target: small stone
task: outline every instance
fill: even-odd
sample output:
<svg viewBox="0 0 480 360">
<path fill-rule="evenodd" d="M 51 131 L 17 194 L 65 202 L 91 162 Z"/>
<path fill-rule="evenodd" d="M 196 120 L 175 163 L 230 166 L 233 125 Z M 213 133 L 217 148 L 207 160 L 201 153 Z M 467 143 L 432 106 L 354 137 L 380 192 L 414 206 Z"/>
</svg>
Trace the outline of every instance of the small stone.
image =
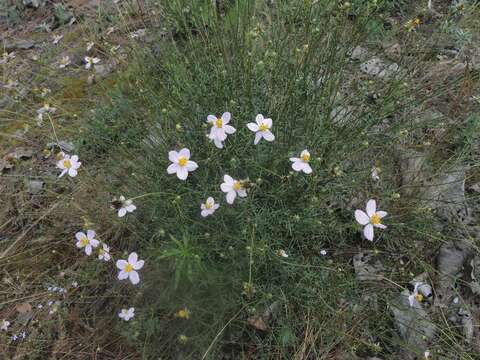
<svg viewBox="0 0 480 360">
<path fill-rule="evenodd" d="M 43 190 L 44 182 L 40 180 L 28 180 L 26 186 L 27 184 L 27 191 L 31 194 L 37 194 L 41 192 Z"/>
<path fill-rule="evenodd" d="M 360 46 L 358 46 L 354 48 L 350 56 L 352 60 L 358 60 L 362 61 L 366 59 L 368 55 L 368 50 Z"/>
<path fill-rule="evenodd" d="M 396 72 L 400 69 L 397 63 L 388 64 L 379 58 L 373 58 L 365 62 L 360 65 L 360 70 L 365 73 L 369 75 L 384 78 L 388 78 L 392 76 Z"/>
<path fill-rule="evenodd" d="M 5 51 L 9 52 L 13 50 L 19 50 L 17 49 L 23 50 L 27 50 L 33 48 L 35 45 L 34 41 L 22 39 L 17 39 L 19 40 L 9 41 L 5 41 L 4 48 Z"/>
</svg>

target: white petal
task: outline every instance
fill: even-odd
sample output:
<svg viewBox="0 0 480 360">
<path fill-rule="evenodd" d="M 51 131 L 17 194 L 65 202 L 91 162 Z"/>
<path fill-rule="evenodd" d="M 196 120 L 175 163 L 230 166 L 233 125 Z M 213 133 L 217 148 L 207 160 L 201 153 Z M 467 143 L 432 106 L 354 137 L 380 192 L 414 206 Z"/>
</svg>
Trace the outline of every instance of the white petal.
<svg viewBox="0 0 480 360">
<path fill-rule="evenodd" d="M 208 210 L 205 210 L 205 209 L 201 211 L 201 216 L 203 217 L 207 217 L 209 214 Z"/>
<path fill-rule="evenodd" d="M 304 163 L 303 172 L 306 174 L 310 174 L 312 173 L 312 169 L 310 165 L 308 163 Z"/>
<path fill-rule="evenodd" d="M 78 173 L 77 170 L 72 167 L 72 169 L 71 167 L 68 171 L 68 175 L 71 177 L 73 177 L 77 176 Z"/>
<path fill-rule="evenodd" d="M 271 131 L 264 131 L 263 133 L 262 131 L 263 138 L 268 141 L 270 141 L 268 142 L 274 141 L 275 137 Z"/>
<path fill-rule="evenodd" d="M 262 134 L 261 132 L 257 132 L 255 135 L 254 144 L 257 145 L 261 139 L 262 138 Z"/>
<path fill-rule="evenodd" d="M 362 225 L 364 225 L 368 224 L 370 219 L 369 218 L 365 212 L 361 210 L 355 210 L 355 218 L 358 223 Z"/>
<path fill-rule="evenodd" d="M 247 125 L 248 129 L 249 129 L 254 132 L 257 132 L 259 130 L 259 126 L 257 124 L 253 123 L 248 123 Z"/>
<path fill-rule="evenodd" d="M 126 267 L 127 263 L 127 261 L 125 260 L 118 260 L 116 263 L 116 267 L 121 270 L 122 270 Z"/>
<path fill-rule="evenodd" d="M 222 191 L 226 193 L 232 191 L 232 185 L 230 185 L 226 183 L 222 183 L 221 186 L 220 185 Z"/>
<path fill-rule="evenodd" d="M 169 151 L 168 155 L 169 161 L 174 162 L 174 163 L 178 161 L 178 157 L 179 157 L 177 152 L 175 151 Z"/>
<path fill-rule="evenodd" d="M 99 241 L 95 239 L 91 239 L 93 240 L 90 240 L 90 245 L 95 248 L 98 247 L 99 243 Z"/>
<path fill-rule="evenodd" d="M 59 176 L 59 178 L 64 176 L 68 171 L 68 169 L 64 169 Z"/>
<path fill-rule="evenodd" d="M 76 247 L 78 248 L 82 248 L 83 246 L 82 242 L 80 240 L 76 242 Z"/>
<path fill-rule="evenodd" d="M 233 204 L 234 201 L 237 195 L 238 194 L 234 191 L 229 191 L 226 196 L 226 199 L 227 203 L 232 204 Z"/>
<path fill-rule="evenodd" d="M 257 114 L 256 119 L 257 124 L 260 125 L 261 125 L 262 121 L 263 123 L 264 118 L 262 114 Z"/>
<path fill-rule="evenodd" d="M 198 167 L 197 163 L 193 161 L 188 161 L 186 166 L 188 171 L 193 171 L 197 169 Z"/>
<path fill-rule="evenodd" d="M 86 255 L 89 255 L 87 256 L 91 255 L 92 251 L 92 246 L 89 244 L 85 246 L 85 251 Z"/>
<path fill-rule="evenodd" d="M 188 170 L 184 167 L 178 167 L 177 170 L 177 177 L 181 180 L 186 180 L 188 176 Z"/>
<path fill-rule="evenodd" d="M 415 296 L 416 295 L 412 294 L 408 296 L 408 300 L 409 300 L 410 307 L 413 307 L 415 300 Z"/>
<path fill-rule="evenodd" d="M 185 157 L 187 160 L 190 159 L 190 150 L 188 148 L 184 148 L 180 150 L 179 155 L 180 156 Z"/>
<path fill-rule="evenodd" d="M 376 210 L 376 201 L 372 199 L 370 199 L 367 203 L 366 208 L 366 212 L 369 217 L 371 217 L 375 214 Z"/>
<path fill-rule="evenodd" d="M 224 182 L 228 185 L 232 186 L 234 184 L 234 180 L 231 176 L 227 175 L 224 175 Z"/>
<path fill-rule="evenodd" d="M 118 273 L 118 279 L 121 280 L 127 279 L 129 277 L 129 273 L 126 272 L 122 270 Z"/>
<path fill-rule="evenodd" d="M 136 210 L 136 206 L 132 204 L 130 205 L 125 208 L 127 210 L 125 211 L 132 212 L 135 210 Z"/>
<path fill-rule="evenodd" d="M 70 160 L 71 160 L 72 164 L 78 162 L 78 158 L 79 159 L 77 155 L 73 155 Z"/>
<path fill-rule="evenodd" d="M 377 215 L 381 218 L 382 218 L 388 215 L 388 213 L 384 211 L 377 211 Z"/>
<path fill-rule="evenodd" d="M 87 230 L 87 239 L 91 240 L 94 239 L 95 235 L 96 235 L 95 231 L 91 230 Z"/>
<path fill-rule="evenodd" d="M 132 265 L 136 264 L 137 260 L 138 260 L 138 256 L 136 252 L 132 252 L 132 254 L 131 252 L 128 258 L 128 263 L 130 263 Z"/>
<path fill-rule="evenodd" d="M 236 130 L 233 126 L 227 125 L 224 128 L 226 133 L 228 134 L 232 134 L 236 132 Z"/>
<path fill-rule="evenodd" d="M 125 216 L 127 212 L 126 208 L 122 208 L 124 207 L 120 208 L 118 212 L 118 216 L 121 217 Z"/>
<path fill-rule="evenodd" d="M 364 228 L 363 232 L 366 239 L 370 241 L 373 241 L 374 236 L 374 232 L 372 224 L 367 224 Z"/>
<path fill-rule="evenodd" d="M 373 226 L 381 229 L 386 229 L 387 227 L 386 225 L 382 224 L 376 224 Z"/>
<path fill-rule="evenodd" d="M 208 115 L 207 117 L 207 121 L 210 123 L 214 123 L 213 124 L 215 123 L 217 119 L 216 116 L 212 115 Z"/>
<path fill-rule="evenodd" d="M 272 119 L 270 118 L 266 118 L 263 120 L 263 124 L 264 122 L 268 127 L 269 128 L 273 127 L 272 126 Z"/>
<path fill-rule="evenodd" d="M 220 204 L 215 204 L 213 208 L 213 209 L 217 210 L 220 206 Z"/>
<path fill-rule="evenodd" d="M 135 285 L 139 283 L 140 281 L 140 279 L 138 273 L 136 271 L 132 271 L 128 273 L 128 276 L 132 284 Z"/>
<path fill-rule="evenodd" d="M 223 144 L 222 141 L 218 140 L 219 139 L 214 139 L 214 143 L 217 148 L 221 149 L 223 148 Z"/>
<path fill-rule="evenodd" d="M 133 266 L 134 270 L 141 270 L 139 269 L 143 268 L 144 264 L 144 260 L 140 260 L 136 262 Z"/>
<path fill-rule="evenodd" d="M 80 241 L 83 237 L 86 237 L 85 233 L 81 232 L 77 232 L 75 235 L 75 238 Z"/>
<path fill-rule="evenodd" d="M 231 117 L 231 113 L 230 112 L 227 112 L 223 113 L 221 118 L 222 118 L 224 124 L 228 124 L 230 121 Z"/>
<path fill-rule="evenodd" d="M 297 161 L 292 164 L 292 169 L 296 171 L 302 171 L 304 168 L 306 164 L 305 163 L 301 161 Z"/>
<path fill-rule="evenodd" d="M 241 197 L 246 197 L 247 195 L 247 193 L 245 189 L 239 189 L 238 191 L 237 189 L 237 194 Z"/>
<path fill-rule="evenodd" d="M 167 169 L 167 173 L 169 174 L 173 174 L 177 172 L 179 167 L 177 163 L 172 163 L 174 164 L 170 164 Z"/>
<path fill-rule="evenodd" d="M 292 157 L 288 159 L 292 162 L 301 162 L 301 159 L 300 158 Z"/>
</svg>

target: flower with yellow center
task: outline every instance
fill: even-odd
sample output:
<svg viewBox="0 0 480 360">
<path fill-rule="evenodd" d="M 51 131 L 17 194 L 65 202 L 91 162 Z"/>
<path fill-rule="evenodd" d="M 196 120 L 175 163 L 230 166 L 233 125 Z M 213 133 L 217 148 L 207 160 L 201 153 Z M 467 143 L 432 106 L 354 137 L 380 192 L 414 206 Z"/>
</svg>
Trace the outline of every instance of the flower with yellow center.
<svg viewBox="0 0 480 360">
<path fill-rule="evenodd" d="M 197 163 L 189 160 L 190 158 L 190 152 L 188 148 L 183 148 L 178 152 L 174 151 L 170 151 L 168 156 L 169 160 L 173 163 L 168 166 L 167 171 L 168 174 L 173 174 L 175 173 L 180 180 L 186 180 L 189 172 L 197 169 L 198 167 Z"/>
<path fill-rule="evenodd" d="M 201 215 L 202 217 L 206 217 L 213 214 L 219 207 L 220 205 L 215 203 L 215 201 L 213 197 L 208 197 L 205 203 L 201 204 Z"/>
<path fill-rule="evenodd" d="M 212 125 L 208 138 L 213 141 L 217 148 L 223 148 L 223 143 L 226 139 L 228 134 L 232 134 L 236 132 L 236 130 L 232 125 L 228 125 L 231 119 L 231 114 L 228 112 L 224 112 L 220 118 L 214 115 L 207 115 L 207 122 Z"/>
<path fill-rule="evenodd" d="M 247 195 L 246 189 L 244 187 L 242 181 L 236 180 L 231 177 L 232 176 L 226 175 L 224 177 L 224 183 L 221 184 L 221 189 L 225 194 L 226 192 L 226 197 L 227 203 L 232 204 L 233 204 L 234 201 L 237 195 L 240 197 L 246 197 Z"/>
<path fill-rule="evenodd" d="M 122 309 L 118 315 L 119 315 L 119 317 L 125 321 L 128 321 L 135 316 L 135 309 L 132 307 L 128 309 Z"/>
<path fill-rule="evenodd" d="M 62 170 L 61 174 L 58 176 L 61 177 L 68 173 L 69 177 L 75 177 L 78 173 L 77 169 L 81 166 L 81 162 L 78 161 L 78 156 L 76 155 L 70 156 L 66 154 L 63 154 L 63 158 L 60 159 L 57 163 L 57 167 Z"/>
<path fill-rule="evenodd" d="M 412 308 L 416 305 L 420 305 L 425 299 L 425 295 L 421 292 L 424 291 L 430 292 L 431 288 L 428 284 L 426 284 L 419 282 L 415 282 L 414 288 L 412 293 L 408 296 L 409 303 Z"/>
<path fill-rule="evenodd" d="M 381 219 L 387 215 L 387 212 L 383 211 L 376 211 L 376 200 L 370 199 L 367 203 L 366 208 L 366 212 L 359 210 L 355 210 L 355 218 L 358 223 L 364 226 L 363 233 L 366 239 L 373 242 L 374 234 L 374 227 L 384 229 L 387 227 L 381 223 Z"/>
<path fill-rule="evenodd" d="M 97 247 L 99 245 L 99 241 L 95 239 L 95 232 L 92 230 L 87 230 L 87 233 L 81 232 L 76 232 L 75 236 L 77 240 L 76 247 L 82 249 L 80 248 L 84 248 L 85 250 L 86 255 L 91 255 L 92 251 L 92 249 Z"/>
<path fill-rule="evenodd" d="M 85 68 L 85 69 L 89 69 L 94 65 L 100 62 L 100 59 L 96 57 L 92 57 L 86 56 L 85 58 L 84 56 Z"/>
<path fill-rule="evenodd" d="M 101 248 L 98 249 L 98 259 L 101 260 L 108 261 L 111 259 L 110 250 L 109 246 L 108 246 L 104 243 Z"/>
<path fill-rule="evenodd" d="M 300 157 L 300 158 L 293 157 L 289 159 L 292 163 L 292 169 L 298 172 L 302 171 L 306 174 L 311 174 L 313 170 L 312 169 L 309 163 L 311 158 L 310 152 L 306 149 L 301 152 Z"/>
<path fill-rule="evenodd" d="M 128 213 L 130 213 L 136 210 L 136 207 L 131 199 L 127 199 L 123 196 L 120 196 L 118 200 L 115 197 L 112 202 L 113 206 L 117 211 L 118 209 L 118 217 L 123 217 Z"/>
<path fill-rule="evenodd" d="M 117 268 L 121 270 L 118 275 L 118 280 L 123 280 L 128 278 L 132 284 L 136 285 L 140 282 L 140 278 L 137 270 L 140 270 L 144 265 L 144 260 L 138 260 L 138 255 L 133 251 L 129 256 L 127 260 L 118 260 L 116 263 Z"/>
<path fill-rule="evenodd" d="M 258 114 L 255 119 L 256 123 L 251 122 L 246 125 L 253 132 L 255 132 L 255 136 L 254 143 L 256 146 L 262 138 L 269 142 L 274 141 L 275 137 L 271 131 L 272 123 L 272 119 L 268 118 L 264 118 L 263 114 Z"/>
</svg>

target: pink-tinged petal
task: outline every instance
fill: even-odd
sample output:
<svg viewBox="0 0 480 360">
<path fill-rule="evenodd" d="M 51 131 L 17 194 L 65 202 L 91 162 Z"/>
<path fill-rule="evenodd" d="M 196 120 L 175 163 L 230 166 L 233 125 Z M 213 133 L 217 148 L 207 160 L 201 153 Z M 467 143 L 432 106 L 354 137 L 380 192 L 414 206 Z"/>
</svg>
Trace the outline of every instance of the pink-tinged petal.
<svg viewBox="0 0 480 360">
<path fill-rule="evenodd" d="M 78 173 L 77 170 L 72 167 L 72 169 L 71 167 L 68 171 L 68 173 L 70 177 L 74 177 L 77 176 Z"/>
<path fill-rule="evenodd" d="M 207 121 L 210 123 L 215 123 L 216 119 L 217 120 L 216 116 L 212 115 L 208 115 L 207 117 Z"/>
<path fill-rule="evenodd" d="M 267 141 L 272 142 L 270 141 L 274 141 L 275 137 L 273 133 L 269 131 L 265 131 L 264 133 L 263 131 L 263 138 Z"/>
<path fill-rule="evenodd" d="M 92 246 L 89 244 L 85 246 L 85 251 L 86 255 L 90 256 L 92 252 Z"/>
<path fill-rule="evenodd" d="M 221 187 L 222 192 L 225 192 L 226 193 L 232 190 L 232 185 L 230 185 L 226 183 L 222 183 L 220 187 Z"/>
<path fill-rule="evenodd" d="M 137 262 L 138 258 L 138 256 L 136 252 L 133 252 L 129 255 L 128 260 L 128 264 L 129 262 L 132 266 L 133 265 Z"/>
<path fill-rule="evenodd" d="M 177 175 L 178 179 L 182 180 L 186 180 L 188 176 L 188 170 L 184 167 L 178 167 L 177 171 Z"/>
<path fill-rule="evenodd" d="M 75 234 L 75 238 L 80 241 L 83 237 L 87 237 L 86 236 L 84 232 L 78 232 Z"/>
<path fill-rule="evenodd" d="M 122 271 L 119 272 L 118 277 L 119 280 L 124 280 L 128 278 L 129 277 L 129 273 L 126 272 L 122 270 Z"/>
<path fill-rule="evenodd" d="M 226 183 L 228 185 L 232 186 L 234 184 L 234 180 L 231 176 L 227 175 L 224 175 L 224 183 Z"/>
<path fill-rule="evenodd" d="M 204 209 L 204 210 L 201 211 L 201 215 L 202 217 L 206 217 L 210 214 L 209 213 L 208 211 Z"/>
<path fill-rule="evenodd" d="M 259 130 L 259 126 L 257 124 L 253 123 L 248 123 L 247 126 L 247 128 L 254 132 L 257 132 Z"/>
<path fill-rule="evenodd" d="M 360 210 L 355 210 L 355 218 L 357 222 L 361 225 L 366 225 L 368 224 L 370 220 L 366 213 L 364 211 Z"/>
<path fill-rule="evenodd" d="M 87 230 L 87 239 L 91 240 L 94 239 L 95 235 L 96 235 L 95 231 L 91 230 Z"/>
<path fill-rule="evenodd" d="M 132 284 L 135 285 L 139 283 L 140 282 L 140 278 L 137 272 L 136 271 L 132 271 L 128 273 L 128 276 Z"/>
<path fill-rule="evenodd" d="M 196 162 L 192 161 L 188 161 L 186 166 L 188 171 L 193 171 L 197 169 L 198 168 L 198 164 Z"/>
<path fill-rule="evenodd" d="M 234 201 L 237 195 L 238 194 L 234 191 L 229 191 L 226 196 L 226 200 L 228 204 L 233 204 Z"/>
<path fill-rule="evenodd" d="M 231 118 L 231 113 L 229 112 L 224 112 L 222 115 L 223 124 L 228 124 L 230 122 Z"/>
<path fill-rule="evenodd" d="M 292 164 L 292 169 L 296 171 L 302 171 L 304 168 L 306 164 L 301 161 L 297 161 L 293 163 Z"/>
<path fill-rule="evenodd" d="M 173 163 L 168 166 L 167 171 L 168 174 L 172 174 L 176 173 L 179 167 L 177 163 Z"/>
<path fill-rule="evenodd" d="M 374 235 L 374 230 L 372 224 L 367 224 L 364 228 L 363 232 L 366 239 L 370 241 L 373 241 Z"/>
<path fill-rule="evenodd" d="M 311 166 L 307 163 L 304 163 L 303 170 L 304 173 L 307 174 L 311 174 L 313 170 L 312 170 Z"/>
<path fill-rule="evenodd" d="M 76 242 L 76 247 L 78 248 L 82 248 L 83 246 L 81 241 L 80 240 Z"/>
<path fill-rule="evenodd" d="M 260 132 L 258 132 L 255 134 L 254 145 L 257 145 L 261 139 L 262 137 L 262 133 Z"/>
<path fill-rule="evenodd" d="M 270 118 L 266 118 L 263 120 L 263 124 L 264 122 L 270 129 L 272 126 L 272 119 Z"/>
<path fill-rule="evenodd" d="M 292 157 L 288 159 L 292 162 L 299 162 L 302 160 L 300 158 Z"/>
<path fill-rule="evenodd" d="M 237 192 L 237 194 L 241 197 L 246 197 L 247 195 L 247 193 L 245 189 L 239 189 Z"/>
<path fill-rule="evenodd" d="M 257 124 L 260 125 L 261 125 L 262 121 L 263 123 L 264 118 L 262 114 L 257 114 L 256 119 Z"/>
<path fill-rule="evenodd" d="M 381 229 L 386 229 L 387 227 L 386 225 L 382 224 L 376 224 L 373 226 Z"/>
<path fill-rule="evenodd" d="M 126 215 L 127 211 L 125 208 L 120 208 L 118 212 L 118 216 L 120 217 L 124 217 Z"/>
<path fill-rule="evenodd" d="M 377 214 L 380 218 L 382 218 L 388 215 L 388 213 L 384 211 L 378 211 Z"/>
<path fill-rule="evenodd" d="M 178 161 L 178 157 L 179 157 L 177 152 L 175 151 L 169 151 L 168 155 L 169 161 L 174 162 L 174 163 Z"/>
<path fill-rule="evenodd" d="M 372 199 L 370 199 L 367 203 L 366 208 L 366 212 L 369 217 L 371 217 L 375 214 L 376 210 L 376 201 Z"/>
<path fill-rule="evenodd" d="M 219 139 L 214 139 L 214 143 L 217 148 L 221 149 L 223 148 L 223 144 L 222 141 L 218 140 Z"/>
<path fill-rule="evenodd" d="M 232 134 L 236 132 L 236 130 L 233 126 L 227 125 L 224 128 L 225 132 L 228 134 Z"/>
<path fill-rule="evenodd" d="M 140 260 L 138 261 L 133 265 L 133 269 L 136 270 L 141 270 L 139 269 L 143 268 L 144 264 L 144 260 Z"/>
<path fill-rule="evenodd" d="M 59 178 L 63 177 L 68 171 L 68 169 L 64 169 L 59 176 Z"/>
<path fill-rule="evenodd" d="M 180 150 L 179 155 L 186 158 L 187 159 L 191 158 L 190 157 L 190 150 L 188 148 L 184 148 Z"/>
<path fill-rule="evenodd" d="M 116 267 L 121 270 L 123 270 L 127 265 L 128 264 L 126 260 L 118 260 L 116 263 Z"/>
</svg>

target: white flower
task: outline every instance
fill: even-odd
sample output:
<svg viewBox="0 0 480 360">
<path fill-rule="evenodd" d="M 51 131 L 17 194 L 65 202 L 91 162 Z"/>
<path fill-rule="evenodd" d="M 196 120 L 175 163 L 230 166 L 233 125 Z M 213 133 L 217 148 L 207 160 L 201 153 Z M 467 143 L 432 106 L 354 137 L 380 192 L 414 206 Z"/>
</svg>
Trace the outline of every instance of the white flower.
<svg viewBox="0 0 480 360">
<path fill-rule="evenodd" d="M 124 320 L 124 321 L 128 321 L 135 316 L 135 309 L 132 307 L 128 309 L 122 309 L 120 313 L 118 314 L 120 318 Z"/>
<path fill-rule="evenodd" d="M 61 174 L 58 176 L 60 177 L 64 176 L 67 172 L 70 177 L 74 177 L 78 174 L 77 169 L 81 166 L 81 162 L 78 161 L 78 156 L 74 155 L 70 157 L 69 155 L 64 155 L 63 159 L 57 162 L 57 167 L 62 170 Z"/>
<path fill-rule="evenodd" d="M 77 288 L 78 286 L 78 282 L 77 281 L 73 281 L 71 284 L 73 288 Z"/>
<path fill-rule="evenodd" d="M 281 249 L 277 251 L 277 255 L 282 256 L 280 257 L 288 258 L 289 256 L 285 250 Z"/>
<path fill-rule="evenodd" d="M 14 335 L 11 336 L 11 340 L 14 341 L 16 341 L 18 338 L 18 336 L 14 334 Z"/>
<path fill-rule="evenodd" d="M 188 176 L 188 172 L 196 170 L 198 167 L 197 163 L 189 160 L 190 158 L 190 152 L 188 148 L 183 148 L 178 152 L 174 151 L 170 151 L 168 156 L 169 160 L 173 163 L 168 166 L 167 171 L 168 174 L 172 174 L 176 173 L 177 177 L 181 180 L 186 180 Z"/>
<path fill-rule="evenodd" d="M 56 112 L 56 108 L 55 107 L 51 107 L 48 103 L 44 103 L 43 107 L 37 110 L 37 118 L 39 122 L 43 121 L 43 115 L 47 113 L 54 113 Z"/>
<path fill-rule="evenodd" d="M 121 217 L 125 216 L 128 213 L 130 213 L 136 210 L 136 206 L 133 203 L 131 199 L 125 199 L 125 197 L 120 195 L 119 200 L 121 202 L 121 206 L 118 210 L 118 216 Z"/>
<path fill-rule="evenodd" d="M 118 275 L 118 280 L 123 280 L 129 278 L 133 285 L 139 284 L 140 280 L 139 276 L 136 270 L 140 270 L 144 265 L 144 260 L 138 260 L 138 256 L 134 251 L 129 255 L 128 260 L 118 260 L 116 263 L 117 268 L 121 270 Z"/>
<path fill-rule="evenodd" d="M 380 169 L 374 166 L 373 168 L 372 166 L 371 172 L 371 176 L 372 180 L 376 181 L 380 180 L 379 173 L 380 173 Z"/>
<path fill-rule="evenodd" d="M 412 308 L 415 304 L 419 304 L 423 301 L 424 297 L 419 291 L 419 289 L 422 285 L 422 283 L 416 282 L 414 286 L 414 290 L 413 291 L 408 297 L 409 303 Z"/>
<path fill-rule="evenodd" d="M 247 126 L 250 130 L 256 133 L 254 141 L 255 146 L 263 137 L 267 141 L 272 142 L 276 138 L 270 130 L 272 126 L 272 119 L 268 118 L 264 118 L 263 114 L 258 114 L 256 117 L 256 123 L 248 123 Z"/>
<path fill-rule="evenodd" d="M 241 181 L 233 179 L 231 176 L 225 174 L 224 179 L 224 183 L 221 184 L 221 190 L 228 195 L 226 195 L 227 204 L 228 203 L 232 205 L 237 195 L 241 197 L 246 197 L 247 193 Z"/>
<path fill-rule="evenodd" d="M 104 244 L 101 246 L 103 247 L 98 249 L 98 259 L 101 260 L 108 261 L 111 259 L 110 252 L 109 254 L 110 248 L 105 244 Z"/>
<path fill-rule="evenodd" d="M 292 167 L 292 169 L 298 172 L 302 171 L 306 174 L 308 174 L 312 173 L 312 169 L 309 163 L 311 158 L 309 151 L 305 149 L 301 153 L 299 158 L 294 157 L 290 158 L 290 161 L 293 162 Z"/>
<path fill-rule="evenodd" d="M 89 69 L 94 65 L 100 62 L 100 59 L 96 57 L 92 57 L 86 56 L 84 58 L 85 65 L 85 69 Z"/>
<path fill-rule="evenodd" d="M 321 251 L 320 249 L 320 253 L 323 257 L 324 256 L 327 254 L 327 251 L 323 249 Z"/>
<path fill-rule="evenodd" d="M 10 322 L 6 320 L 2 320 L 2 323 L 0 327 L 0 330 L 5 331 L 7 331 L 9 326 L 10 326 Z"/>
<path fill-rule="evenodd" d="M 366 239 L 373 242 L 374 234 L 374 227 L 384 229 L 387 227 L 381 223 L 381 219 L 387 215 L 387 212 L 383 211 L 376 211 L 376 200 L 371 199 L 367 202 L 366 209 L 366 213 L 361 210 L 355 210 L 355 218 L 358 223 L 364 226 L 363 233 Z"/>
<path fill-rule="evenodd" d="M 210 132 L 208 136 L 210 140 L 212 140 L 217 148 L 223 148 L 223 143 L 226 139 L 228 134 L 232 134 L 236 132 L 236 129 L 232 126 L 227 124 L 231 121 L 231 113 L 225 111 L 222 116 L 218 118 L 213 115 L 207 115 L 207 122 L 212 125 Z"/>
<path fill-rule="evenodd" d="M 93 47 L 94 46 L 94 42 L 88 42 L 86 47 L 86 51 L 89 52 Z"/>
<path fill-rule="evenodd" d="M 59 62 L 58 67 L 60 68 L 64 68 L 71 64 L 71 60 L 69 56 L 63 56 L 61 60 Z"/>
<path fill-rule="evenodd" d="M 58 44 L 61 39 L 63 39 L 63 35 L 61 34 L 59 35 L 54 35 L 53 38 L 53 44 L 56 44 L 54 45 Z"/>
<path fill-rule="evenodd" d="M 206 201 L 206 202 L 201 204 L 201 215 L 202 217 L 206 217 L 213 214 L 219 207 L 220 205 L 215 203 L 215 201 L 213 197 L 208 197 Z"/>
<path fill-rule="evenodd" d="M 87 230 L 87 235 L 83 232 L 76 232 L 75 236 L 77 240 L 76 246 L 79 248 L 85 248 L 85 251 L 86 255 L 91 255 L 92 251 L 92 248 L 96 248 L 99 244 L 99 241 L 95 239 L 95 237 L 96 233 L 92 230 Z"/>
<path fill-rule="evenodd" d="M 425 359 L 429 359 L 431 354 L 429 350 L 426 350 L 424 353 L 424 357 Z"/>
</svg>

